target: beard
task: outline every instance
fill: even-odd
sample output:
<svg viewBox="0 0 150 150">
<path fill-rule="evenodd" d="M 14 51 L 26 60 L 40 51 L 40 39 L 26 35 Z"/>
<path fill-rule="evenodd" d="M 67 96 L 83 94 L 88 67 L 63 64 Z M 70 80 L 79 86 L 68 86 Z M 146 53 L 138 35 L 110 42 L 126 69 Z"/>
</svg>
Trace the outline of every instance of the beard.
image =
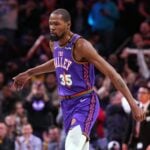
<svg viewBox="0 0 150 150">
<path fill-rule="evenodd" d="M 53 41 L 57 41 L 61 38 L 55 34 L 51 33 L 50 34 L 50 40 Z"/>
<path fill-rule="evenodd" d="M 50 40 L 53 41 L 59 41 L 62 37 L 63 39 L 63 37 L 65 33 L 61 34 L 60 36 L 56 35 L 57 34 L 50 33 Z"/>
</svg>

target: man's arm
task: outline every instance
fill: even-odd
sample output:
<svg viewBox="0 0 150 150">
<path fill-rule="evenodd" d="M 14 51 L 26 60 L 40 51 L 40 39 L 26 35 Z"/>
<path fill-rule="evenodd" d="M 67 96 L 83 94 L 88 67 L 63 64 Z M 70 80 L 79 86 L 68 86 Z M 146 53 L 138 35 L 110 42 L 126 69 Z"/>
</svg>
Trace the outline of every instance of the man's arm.
<svg viewBox="0 0 150 150">
<path fill-rule="evenodd" d="M 121 77 L 110 64 L 107 63 L 106 60 L 105 60 L 100 56 L 89 42 L 83 39 L 80 39 L 77 43 L 75 51 L 78 51 L 78 54 L 88 61 L 89 62 L 94 64 L 96 68 L 100 71 L 105 75 L 109 77 L 117 89 L 121 91 L 126 98 L 128 99 L 130 104 L 131 104 L 130 99 L 133 99 L 131 94 L 128 89 L 125 83 Z"/>
<path fill-rule="evenodd" d="M 30 60 L 33 56 L 38 50 L 41 45 L 42 47 L 45 52 L 47 56 L 51 57 L 52 53 L 51 54 L 51 50 L 47 43 L 48 43 L 47 39 L 42 35 L 40 35 L 36 40 L 32 47 L 30 48 L 26 56 L 27 60 Z"/>
<path fill-rule="evenodd" d="M 128 48 L 128 47 L 124 49 L 122 53 L 125 52 L 129 55 L 132 54 L 137 54 L 139 50 L 140 52 L 141 49 L 135 48 Z M 150 49 L 142 49 L 142 50 L 143 54 L 146 55 L 150 55 Z"/>
<path fill-rule="evenodd" d="M 29 69 L 26 71 L 19 74 L 13 78 L 14 81 L 13 86 L 18 90 L 22 89 L 26 82 L 33 76 L 45 73 L 51 72 L 55 70 L 54 64 L 54 60 L 52 58 L 51 60 L 45 63 L 30 69 Z"/>
<path fill-rule="evenodd" d="M 37 75 L 41 74 L 55 71 L 54 63 L 54 59 L 53 59 L 49 60 L 49 61 L 45 63 L 35 67 L 27 70 L 26 72 L 31 76 Z"/>
<path fill-rule="evenodd" d="M 150 76 L 150 71 L 146 62 L 145 59 L 145 58 L 143 53 L 144 52 L 139 50 L 137 54 L 137 63 L 139 67 L 139 72 L 142 76 L 143 77 L 146 79 L 148 79 Z"/>
<path fill-rule="evenodd" d="M 110 78 L 116 88 L 117 89 L 122 92 L 123 95 L 125 96 L 129 103 L 131 108 L 136 112 L 138 112 L 138 109 L 134 99 L 129 90 L 127 86 L 121 76 L 117 73 L 113 67 L 109 64 L 98 54 L 94 48 L 87 40 L 83 39 L 79 39 L 76 44 L 75 49 L 75 57 L 82 59 L 81 58 L 81 57 L 85 59 L 89 62 L 95 65 L 96 68 Z M 143 114 L 139 114 L 139 115 L 134 117 L 137 119 L 144 119 L 139 117 L 145 117 L 141 115 Z"/>
<path fill-rule="evenodd" d="M 28 52 L 26 57 L 28 58 L 26 59 L 31 59 L 40 46 L 44 40 L 44 36 L 42 35 L 38 37 L 38 38 Z"/>
</svg>

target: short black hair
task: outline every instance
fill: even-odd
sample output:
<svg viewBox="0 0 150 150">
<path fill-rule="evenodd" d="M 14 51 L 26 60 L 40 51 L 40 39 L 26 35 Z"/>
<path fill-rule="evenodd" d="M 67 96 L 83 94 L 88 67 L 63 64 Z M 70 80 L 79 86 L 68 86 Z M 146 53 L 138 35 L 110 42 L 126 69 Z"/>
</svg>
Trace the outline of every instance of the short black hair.
<svg viewBox="0 0 150 150">
<path fill-rule="evenodd" d="M 62 15 L 63 20 L 67 22 L 70 21 L 71 21 L 71 16 L 69 12 L 65 9 L 59 8 L 61 9 L 57 9 L 55 10 L 50 14 L 54 13 L 52 14 L 58 14 Z"/>
<path fill-rule="evenodd" d="M 146 80 L 145 82 L 141 82 L 139 85 L 139 88 L 144 88 L 148 90 L 148 92 L 150 92 L 150 88 L 147 83 Z"/>
</svg>

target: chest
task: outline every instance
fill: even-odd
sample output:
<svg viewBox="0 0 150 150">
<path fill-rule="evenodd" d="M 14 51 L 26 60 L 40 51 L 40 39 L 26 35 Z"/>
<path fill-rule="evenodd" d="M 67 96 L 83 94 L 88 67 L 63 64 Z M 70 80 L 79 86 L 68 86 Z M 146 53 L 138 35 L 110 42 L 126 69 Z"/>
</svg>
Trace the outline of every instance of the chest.
<svg viewBox="0 0 150 150">
<path fill-rule="evenodd" d="M 72 48 L 70 47 L 67 47 L 63 48 L 55 48 L 54 53 L 54 63 L 56 70 L 58 68 L 62 68 L 66 70 L 70 70 L 69 69 L 73 62 L 72 53 Z"/>
</svg>

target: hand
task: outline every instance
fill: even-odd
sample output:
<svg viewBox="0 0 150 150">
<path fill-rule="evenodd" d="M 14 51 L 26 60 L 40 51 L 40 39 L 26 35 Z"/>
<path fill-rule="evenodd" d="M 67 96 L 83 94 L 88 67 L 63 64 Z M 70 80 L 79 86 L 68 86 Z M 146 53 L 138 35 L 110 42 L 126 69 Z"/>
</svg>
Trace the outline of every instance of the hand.
<svg viewBox="0 0 150 150">
<path fill-rule="evenodd" d="M 26 72 L 24 72 L 17 75 L 18 76 L 13 77 L 14 82 L 13 83 L 13 87 L 17 90 L 19 91 L 20 90 L 24 87 L 25 83 L 32 77 Z"/>
<path fill-rule="evenodd" d="M 128 52 L 128 48 L 125 48 L 121 54 L 121 56 L 120 54 L 121 58 L 127 58 L 129 54 Z"/>
<path fill-rule="evenodd" d="M 50 141 L 50 136 L 49 135 L 45 130 L 42 135 L 43 135 L 43 140 L 45 143 L 49 143 Z"/>
<path fill-rule="evenodd" d="M 146 116 L 146 112 L 144 112 L 144 110 L 136 105 L 135 104 L 132 108 L 132 110 L 133 116 L 136 121 L 143 121 L 144 120 Z"/>
</svg>

